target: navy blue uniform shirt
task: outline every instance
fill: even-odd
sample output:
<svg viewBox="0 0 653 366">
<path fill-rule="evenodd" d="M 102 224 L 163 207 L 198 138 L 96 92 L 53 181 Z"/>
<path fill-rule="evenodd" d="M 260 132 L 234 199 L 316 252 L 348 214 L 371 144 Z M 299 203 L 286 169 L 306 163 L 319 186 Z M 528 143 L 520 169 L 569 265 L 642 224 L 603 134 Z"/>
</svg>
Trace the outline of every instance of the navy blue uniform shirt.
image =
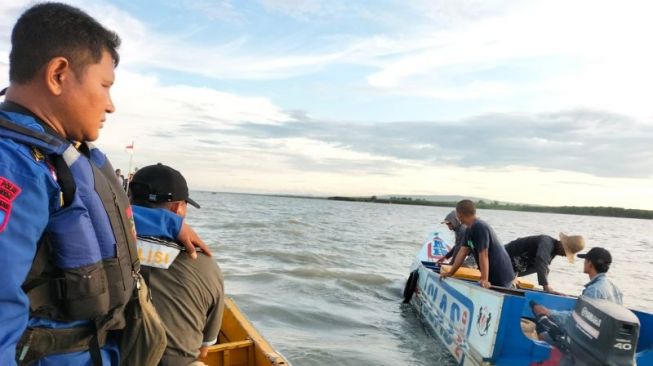
<svg viewBox="0 0 653 366">
<path fill-rule="evenodd" d="M 489 273 L 489 281 L 492 285 L 506 287 L 511 287 L 513 281 L 515 277 L 510 258 L 504 247 L 501 243 L 493 229 L 485 222 L 479 219 L 477 219 L 467 231 L 467 237 L 464 245 L 470 248 L 480 268 L 479 253 L 484 250 L 488 250 Z"/>
</svg>

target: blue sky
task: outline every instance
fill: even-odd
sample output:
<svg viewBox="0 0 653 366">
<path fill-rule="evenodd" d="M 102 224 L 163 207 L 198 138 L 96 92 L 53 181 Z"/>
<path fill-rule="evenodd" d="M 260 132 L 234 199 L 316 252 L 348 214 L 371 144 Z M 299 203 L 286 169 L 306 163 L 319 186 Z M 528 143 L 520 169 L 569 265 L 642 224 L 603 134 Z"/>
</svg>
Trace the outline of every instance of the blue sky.
<svg viewBox="0 0 653 366">
<path fill-rule="evenodd" d="M 543 204 L 610 205 L 650 209 L 653 192 L 653 153 L 649 146 L 653 135 L 653 70 L 653 51 L 647 46 L 653 27 L 650 2 L 416 0 L 412 1 L 264 0 L 240 1 L 179 0 L 159 1 L 72 1 L 122 36 L 121 59 L 113 94 L 118 109 L 105 126 L 98 142 L 116 164 L 126 170 L 129 157 L 122 148 L 133 140 L 136 144 L 134 160 L 137 167 L 160 161 L 180 168 L 193 188 L 268 193 L 379 195 L 384 194 L 455 194 Z M 6 83 L 7 56 L 10 46 L 8 35 L 16 18 L 29 2 L 0 5 L 4 17 L 0 22 L 0 81 Z"/>
</svg>

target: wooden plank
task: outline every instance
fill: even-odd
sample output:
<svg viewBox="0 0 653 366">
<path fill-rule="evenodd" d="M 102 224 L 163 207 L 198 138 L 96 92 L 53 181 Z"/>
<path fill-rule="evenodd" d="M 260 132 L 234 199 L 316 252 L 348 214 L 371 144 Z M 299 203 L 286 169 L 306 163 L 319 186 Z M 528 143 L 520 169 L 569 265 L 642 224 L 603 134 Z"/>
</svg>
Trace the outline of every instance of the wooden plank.
<svg viewBox="0 0 653 366">
<path fill-rule="evenodd" d="M 230 359 L 230 350 L 226 349 L 228 350 L 224 350 L 223 355 L 223 366 L 231 366 Z"/>
<path fill-rule="evenodd" d="M 254 345 L 254 342 L 251 340 L 246 340 L 242 341 L 239 341 L 221 344 L 216 345 L 209 347 L 209 351 L 212 352 L 220 352 L 224 350 L 230 350 L 249 347 Z"/>
<path fill-rule="evenodd" d="M 472 268 L 460 267 L 452 277 L 457 278 L 468 280 L 476 281 L 480 280 L 481 275 L 479 270 Z M 517 279 L 519 288 L 523 288 L 532 289 L 535 287 L 533 283 L 525 279 L 519 278 Z M 451 265 L 442 265 L 441 269 L 444 273 L 448 273 L 451 269 Z"/>
<path fill-rule="evenodd" d="M 248 352 L 248 366 L 256 366 L 255 361 L 255 345 L 253 344 L 249 347 Z"/>
<path fill-rule="evenodd" d="M 219 339 L 219 344 L 209 347 L 209 352 L 206 358 L 200 360 L 211 366 L 284 366 L 288 365 L 287 361 L 271 347 L 271 346 L 254 327 L 236 305 L 232 299 L 228 297 L 225 300 L 225 309 Z M 231 363 L 225 363 L 226 360 Z"/>
</svg>

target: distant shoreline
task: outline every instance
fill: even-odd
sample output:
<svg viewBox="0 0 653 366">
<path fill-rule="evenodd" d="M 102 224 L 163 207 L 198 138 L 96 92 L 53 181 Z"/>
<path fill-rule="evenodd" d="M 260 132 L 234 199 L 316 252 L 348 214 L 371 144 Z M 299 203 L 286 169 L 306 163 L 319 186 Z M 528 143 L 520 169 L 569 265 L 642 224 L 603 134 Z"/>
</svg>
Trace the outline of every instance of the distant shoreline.
<svg viewBox="0 0 653 366">
<path fill-rule="evenodd" d="M 628 209 L 615 207 L 568 206 L 541 206 L 522 204 L 505 203 L 493 201 L 480 200 L 476 202 L 476 207 L 482 209 L 488 209 L 531 212 L 580 215 L 624 218 L 653 219 L 653 210 Z M 356 202 L 365 202 L 387 204 L 394 204 L 426 206 L 449 207 L 455 206 L 455 202 L 433 201 L 419 198 L 401 197 L 377 198 L 376 196 L 366 197 L 356 197 L 334 196 L 326 198 L 330 200 Z"/>
<path fill-rule="evenodd" d="M 513 211 L 545 213 L 550 213 L 591 216 L 625 218 L 645 219 L 649 220 L 653 219 L 653 210 L 631 209 L 616 207 L 590 206 L 544 206 L 528 204 L 520 204 L 494 201 L 483 199 L 472 199 L 475 201 L 477 208 Z M 382 197 L 372 196 L 357 197 L 347 196 L 332 196 L 328 197 L 322 196 L 264 193 L 226 192 L 202 191 L 210 193 L 240 194 L 245 195 L 290 198 L 307 199 L 328 200 L 352 202 L 362 202 L 386 204 L 416 205 L 420 206 L 447 207 L 454 208 L 457 201 L 438 201 L 401 196 Z"/>
</svg>

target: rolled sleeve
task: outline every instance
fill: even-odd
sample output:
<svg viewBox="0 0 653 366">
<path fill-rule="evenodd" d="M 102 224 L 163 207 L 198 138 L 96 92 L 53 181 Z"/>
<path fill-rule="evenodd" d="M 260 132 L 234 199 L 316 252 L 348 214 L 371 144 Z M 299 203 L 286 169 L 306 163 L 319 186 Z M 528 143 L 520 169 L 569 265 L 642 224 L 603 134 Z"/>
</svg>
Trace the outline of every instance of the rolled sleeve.
<svg viewBox="0 0 653 366">
<path fill-rule="evenodd" d="M 219 333 L 222 325 L 222 321 L 224 310 L 224 302 L 225 298 L 224 293 L 224 284 L 221 272 L 216 265 L 213 266 L 214 275 L 218 279 L 213 294 L 215 295 L 213 304 L 209 310 L 207 316 L 206 326 L 204 327 L 203 334 L 203 339 L 202 346 L 208 346 L 217 343 Z"/>
<path fill-rule="evenodd" d="M 551 258 L 551 254 L 553 249 L 553 241 L 545 239 L 539 241 L 536 255 L 535 262 L 534 266 L 537 273 L 538 281 L 539 285 L 544 286 L 550 284 L 548 283 L 549 263 Z"/>
</svg>

